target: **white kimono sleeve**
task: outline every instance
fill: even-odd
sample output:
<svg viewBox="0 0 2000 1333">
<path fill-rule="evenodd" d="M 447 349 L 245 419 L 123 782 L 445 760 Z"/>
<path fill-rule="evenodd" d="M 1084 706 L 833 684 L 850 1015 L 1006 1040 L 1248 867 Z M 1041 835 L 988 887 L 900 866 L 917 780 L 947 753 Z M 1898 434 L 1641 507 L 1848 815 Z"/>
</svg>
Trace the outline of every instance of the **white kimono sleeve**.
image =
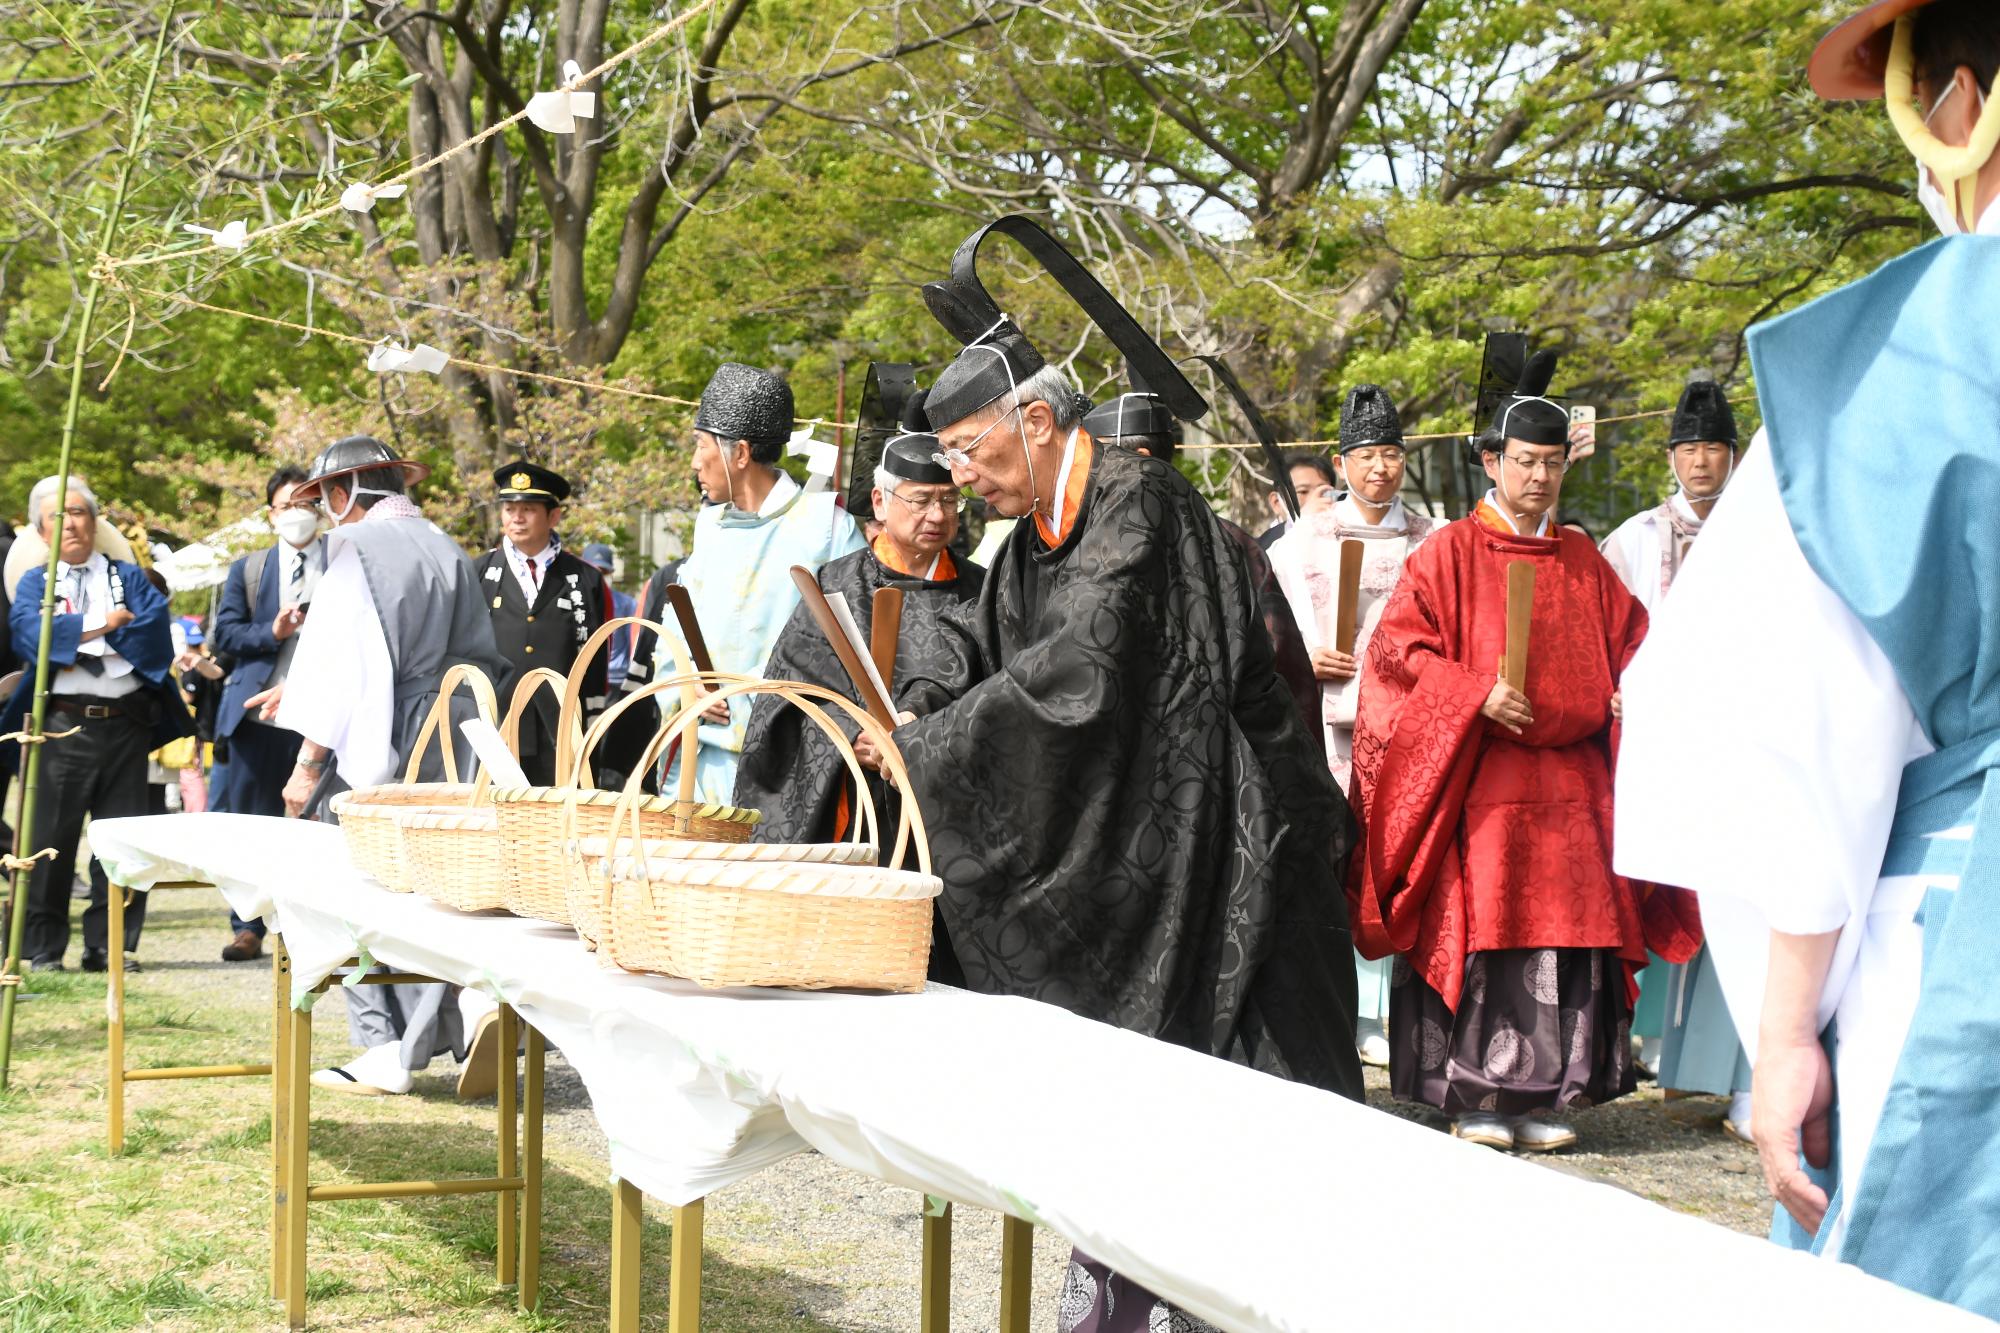
<svg viewBox="0 0 2000 1333">
<path fill-rule="evenodd" d="M 1877 905 L 1878 880 L 1905 764 L 1930 749 L 1891 665 L 1854 615 L 1808 566 L 1783 507 L 1768 447 L 1752 447 L 1653 619 L 1644 645 L 1623 678 L 1624 728 L 1616 778 L 1615 868 L 1626 876 L 1695 890 L 1732 1013 L 1753 1055 L 1770 930 L 1799 934 L 1843 932 L 1821 1005 L 1821 1024 L 1830 1020 L 1852 970 L 1867 916 Z"/>
<path fill-rule="evenodd" d="M 397 757 L 393 744 L 395 681 L 387 643 L 358 552 L 335 540 L 326 570 L 322 573 L 284 688 L 276 724 L 335 751 L 340 779 L 352 788 L 394 780 Z"/>
</svg>

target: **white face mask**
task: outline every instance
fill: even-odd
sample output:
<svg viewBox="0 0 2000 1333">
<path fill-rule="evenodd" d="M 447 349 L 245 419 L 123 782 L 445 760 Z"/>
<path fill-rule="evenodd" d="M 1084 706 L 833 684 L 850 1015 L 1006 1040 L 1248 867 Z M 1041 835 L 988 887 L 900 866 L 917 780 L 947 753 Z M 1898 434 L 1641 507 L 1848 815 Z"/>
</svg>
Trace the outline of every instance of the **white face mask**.
<svg viewBox="0 0 2000 1333">
<path fill-rule="evenodd" d="M 1941 234 L 1948 237 L 1964 234 L 1955 205 L 1935 183 L 1931 170 L 1919 159 L 1917 165 L 1917 199 Z M 1976 221 L 1973 234 L 1986 235 L 2000 235 L 2000 197 L 1989 204 Z M 1956 91 L 1955 83 L 1934 104 L 1923 119 L 1926 126 Z M 1981 93 L 1982 111 L 1986 100 Z"/>
<path fill-rule="evenodd" d="M 287 509 L 273 519 L 273 526 L 279 536 L 293 547 L 302 547 L 311 541 L 318 529 L 319 523 L 318 516 L 309 510 Z"/>
</svg>

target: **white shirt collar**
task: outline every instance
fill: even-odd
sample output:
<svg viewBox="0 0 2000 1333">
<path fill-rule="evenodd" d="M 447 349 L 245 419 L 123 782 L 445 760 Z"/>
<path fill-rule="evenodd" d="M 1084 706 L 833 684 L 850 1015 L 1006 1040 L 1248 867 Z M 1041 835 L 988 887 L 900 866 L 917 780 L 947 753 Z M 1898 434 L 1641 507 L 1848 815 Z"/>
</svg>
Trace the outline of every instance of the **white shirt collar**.
<svg viewBox="0 0 2000 1333">
<path fill-rule="evenodd" d="M 555 557 L 559 549 L 557 544 L 553 539 L 534 556 L 529 556 L 523 552 L 509 539 L 502 538 L 510 558 L 524 566 L 530 562 L 546 570 Z"/>
<path fill-rule="evenodd" d="M 1393 498 L 1381 522 L 1373 524 L 1361 510 L 1351 492 L 1345 492 L 1336 502 L 1334 508 L 1335 517 L 1342 526 L 1351 528 L 1376 527 L 1391 530 L 1404 530 L 1407 526 L 1407 517 L 1400 497 Z"/>
<path fill-rule="evenodd" d="M 790 502 L 799 490 L 798 484 L 786 473 L 779 471 L 772 488 L 758 508 L 757 513 L 760 517 L 771 515 Z"/>
</svg>

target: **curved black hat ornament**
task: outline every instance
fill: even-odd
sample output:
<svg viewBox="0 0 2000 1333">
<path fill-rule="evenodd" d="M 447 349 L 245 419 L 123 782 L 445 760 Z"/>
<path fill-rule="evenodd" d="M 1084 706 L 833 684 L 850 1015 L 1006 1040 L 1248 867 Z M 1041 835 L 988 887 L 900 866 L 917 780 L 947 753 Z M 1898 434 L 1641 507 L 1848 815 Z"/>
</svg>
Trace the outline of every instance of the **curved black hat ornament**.
<svg viewBox="0 0 2000 1333">
<path fill-rule="evenodd" d="M 994 231 L 1015 240 L 1064 290 L 1126 359 L 1135 387 L 1159 395 L 1178 419 L 1191 422 L 1206 414 L 1209 404 L 1157 343 L 1079 261 L 1031 217 L 1010 214 L 985 225 L 962 242 L 953 255 L 949 278 L 923 286 L 925 304 L 941 325 L 965 346 L 991 346 L 999 355 L 991 358 L 993 365 L 1018 377 L 1042 365 L 1042 359 L 985 290 L 976 268 L 980 245 Z M 949 368 L 932 391 L 930 420 L 935 427 L 948 426 L 999 395 L 972 402 L 989 385 L 969 394 L 951 393 Z"/>
<path fill-rule="evenodd" d="M 871 515 L 874 474 L 887 441 L 904 430 L 902 424 L 907 407 L 918 392 L 914 369 L 909 363 L 869 362 L 856 419 L 847 493 L 846 512 L 860 519 Z"/>
<path fill-rule="evenodd" d="M 1216 357 L 1203 355 L 1193 358 L 1209 366 L 1242 412 L 1261 447 L 1263 456 L 1272 473 L 1274 487 L 1293 522 L 1299 518 L 1300 504 L 1275 433 L 1250 396 L 1224 362 Z"/>
</svg>

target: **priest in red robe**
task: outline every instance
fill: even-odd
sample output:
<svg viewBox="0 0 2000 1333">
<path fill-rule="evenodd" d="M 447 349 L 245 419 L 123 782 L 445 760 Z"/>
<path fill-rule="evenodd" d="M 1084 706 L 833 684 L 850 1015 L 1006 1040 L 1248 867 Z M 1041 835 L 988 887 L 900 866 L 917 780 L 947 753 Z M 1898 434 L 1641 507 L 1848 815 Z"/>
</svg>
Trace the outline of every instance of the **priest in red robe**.
<svg viewBox="0 0 2000 1333">
<path fill-rule="evenodd" d="M 1435 1106 L 1454 1118 L 1454 1135 L 1497 1148 L 1548 1151 L 1576 1143 L 1560 1112 L 1612 1100 L 1636 1087 L 1630 1044 L 1634 972 L 1646 964 L 1648 943 L 1667 958 L 1689 956 L 1699 933 L 1680 918 L 1677 891 L 1647 892 L 1612 872 L 1612 776 L 1619 677 L 1644 636 L 1647 615 L 1588 539 L 1553 522 L 1570 445 L 1567 412 L 1544 396 L 1555 359 L 1537 355 L 1478 442 L 1492 488 L 1470 517 L 1445 526 L 1411 557 L 1371 642 L 1354 735 L 1353 803 L 1365 835 L 1349 881 L 1355 935 L 1365 957 L 1399 956 L 1390 997 L 1391 1087 L 1398 1097 Z M 1498 674 L 1505 650 L 1508 565 L 1530 561 L 1536 574 L 1525 692 L 1511 688 Z"/>
</svg>

